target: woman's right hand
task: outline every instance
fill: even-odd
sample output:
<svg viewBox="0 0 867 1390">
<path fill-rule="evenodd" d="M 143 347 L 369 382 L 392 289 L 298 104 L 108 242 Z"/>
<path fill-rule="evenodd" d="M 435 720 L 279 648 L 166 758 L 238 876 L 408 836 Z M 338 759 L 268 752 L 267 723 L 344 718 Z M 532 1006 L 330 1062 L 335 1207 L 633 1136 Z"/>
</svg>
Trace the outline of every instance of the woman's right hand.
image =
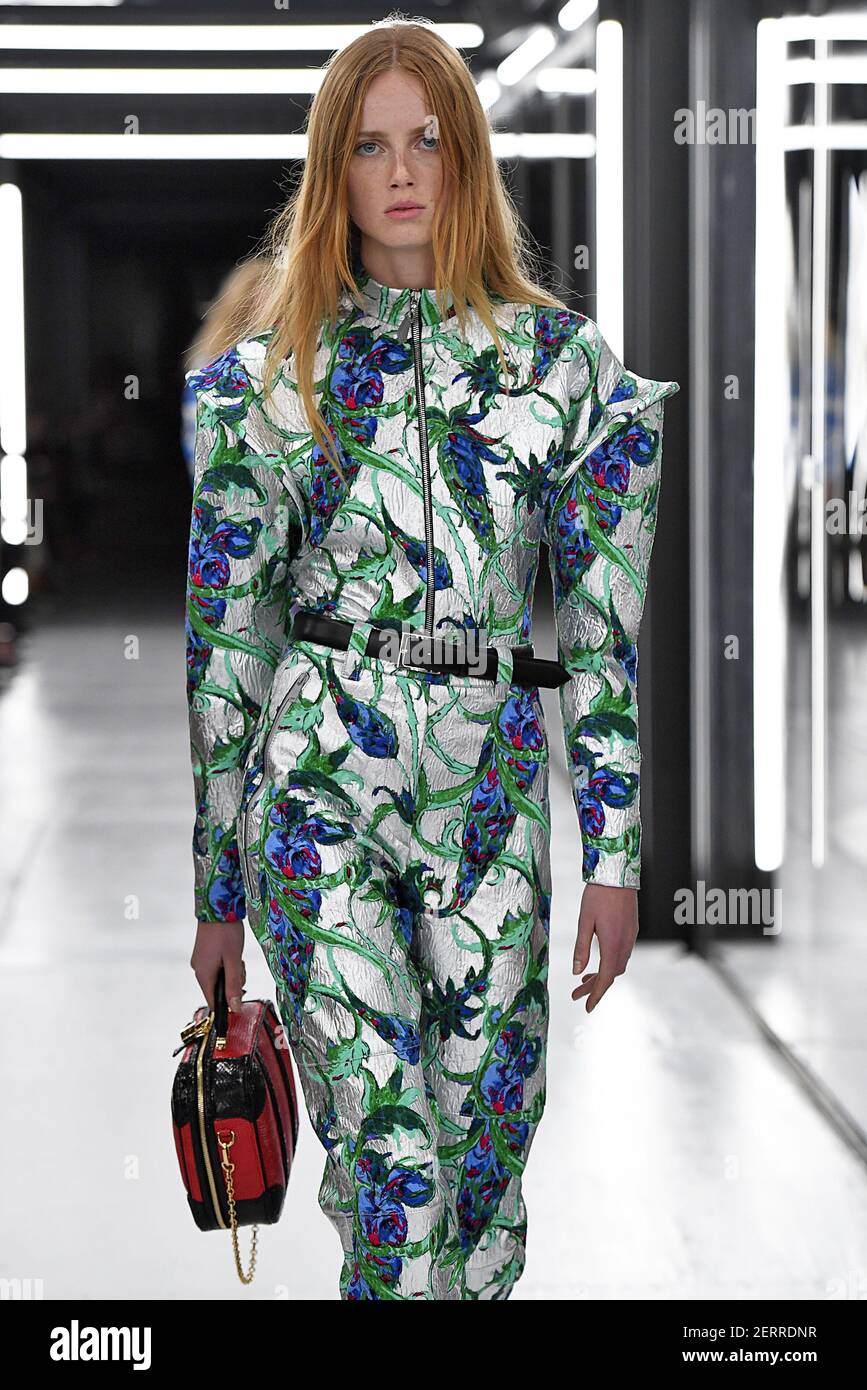
<svg viewBox="0 0 867 1390">
<path fill-rule="evenodd" d="M 215 1007 L 214 997 L 216 980 L 220 967 L 224 967 L 226 995 L 230 1011 L 240 1011 L 246 976 L 246 967 L 242 957 L 244 938 L 244 922 L 231 922 L 204 921 L 198 923 L 195 943 L 190 963 L 211 1010 Z"/>
</svg>

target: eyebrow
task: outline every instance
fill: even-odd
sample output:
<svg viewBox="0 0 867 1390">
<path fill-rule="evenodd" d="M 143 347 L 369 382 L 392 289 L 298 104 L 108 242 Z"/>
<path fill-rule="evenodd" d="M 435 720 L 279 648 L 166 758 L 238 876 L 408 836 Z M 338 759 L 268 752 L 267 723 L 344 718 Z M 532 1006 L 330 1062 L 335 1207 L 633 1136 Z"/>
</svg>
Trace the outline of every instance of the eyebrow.
<svg viewBox="0 0 867 1390">
<path fill-rule="evenodd" d="M 388 132 L 366 130 L 358 131 L 358 136 L 387 138 Z M 428 121 L 423 124 L 414 128 L 408 134 L 414 134 L 425 133 L 431 121 Z"/>
</svg>

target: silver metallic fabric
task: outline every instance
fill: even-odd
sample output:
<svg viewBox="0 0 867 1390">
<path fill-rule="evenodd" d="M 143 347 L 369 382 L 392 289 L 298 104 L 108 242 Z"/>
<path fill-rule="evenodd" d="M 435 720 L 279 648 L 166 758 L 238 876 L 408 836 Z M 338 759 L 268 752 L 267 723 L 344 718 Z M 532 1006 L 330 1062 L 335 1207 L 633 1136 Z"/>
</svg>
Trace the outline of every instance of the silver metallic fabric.
<svg viewBox="0 0 867 1390">
<path fill-rule="evenodd" d="M 505 382 L 487 329 L 474 311 L 462 337 L 450 303 L 441 312 L 433 293 L 380 286 L 357 264 L 354 291 L 343 296 L 336 321 L 323 324 L 315 370 L 317 400 L 340 451 L 346 485 L 314 444 L 287 360 L 272 398 L 263 400 L 262 364 L 269 333 L 244 341 L 189 378 L 199 397 L 187 601 L 188 700 L 197 812 L 193 838 L 196 917 L 203 922 L 247 919 L 272 972 L 313 1127 L 328 1155 L 319 1200 L 341 1237 L 341 1298 L 507 1298 L 525 1265 L 527 1226 L 520 1179 L 544 1105 L 550 881 L 549 743 L 539 692 L 512 682 L 510 648 L 532 642 L 532 596 L 543 540 L 549 547 L 560 658 L 571 674 L 560 695 L 566 757 L 578 816 L 584 881 L 634 887 L 640 880 L 637 648 L 660 487 L 663 400 L 680 387 L 625 371 L 594 322 L 578 313 L 494 301 L 511 366 Z M 365 654 L 369 625 L 383 621 L 456 639 L 474 632 L 499 651 L 498 681 L 414 669 Z M 354 623 L 349 651 L 290 638 L 291 619 L 298 606 Z"/>
</svg>

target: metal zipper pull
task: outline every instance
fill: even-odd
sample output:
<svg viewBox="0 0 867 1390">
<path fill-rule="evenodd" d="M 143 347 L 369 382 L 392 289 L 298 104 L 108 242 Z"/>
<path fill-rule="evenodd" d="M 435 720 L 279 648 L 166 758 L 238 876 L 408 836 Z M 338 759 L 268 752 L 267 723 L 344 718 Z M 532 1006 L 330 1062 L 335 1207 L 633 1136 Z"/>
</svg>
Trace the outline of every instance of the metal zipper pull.
<svg viewBox="0 0 867 1390">
<path fill-rule="evenodd" d="M 420 292 L 417 290 L 410 290 L 410 307 L 404 317 L 396 336 L 396 340 L 400 342 L 405 342 L 412 328 L 413 318 L 417 309 L 417 304 Z"/>
<path fill-rule="evenodd" d="M 213 1022 L 213 1016 L 207 1015 L 201 1019 L 188 1024 L 181 1030 L 180 1035 L 184 1043 L 187 1043 L 192 1037 L 207 1034 Z"/>
</svg>

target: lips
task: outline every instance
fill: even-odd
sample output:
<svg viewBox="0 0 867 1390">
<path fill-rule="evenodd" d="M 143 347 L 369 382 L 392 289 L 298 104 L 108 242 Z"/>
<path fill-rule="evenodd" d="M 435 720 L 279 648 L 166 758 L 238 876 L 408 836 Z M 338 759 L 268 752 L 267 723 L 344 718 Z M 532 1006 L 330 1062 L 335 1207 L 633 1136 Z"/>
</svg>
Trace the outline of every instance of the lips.
<svg viewBox="0 0 867 1390">
<path fill-rule="evenodd" d="M 385 212 L 412 210 L 415 209 L 421 209 L 422 205 L 412 202 L 403 202 L 390 206 Z"/>
</svg>

